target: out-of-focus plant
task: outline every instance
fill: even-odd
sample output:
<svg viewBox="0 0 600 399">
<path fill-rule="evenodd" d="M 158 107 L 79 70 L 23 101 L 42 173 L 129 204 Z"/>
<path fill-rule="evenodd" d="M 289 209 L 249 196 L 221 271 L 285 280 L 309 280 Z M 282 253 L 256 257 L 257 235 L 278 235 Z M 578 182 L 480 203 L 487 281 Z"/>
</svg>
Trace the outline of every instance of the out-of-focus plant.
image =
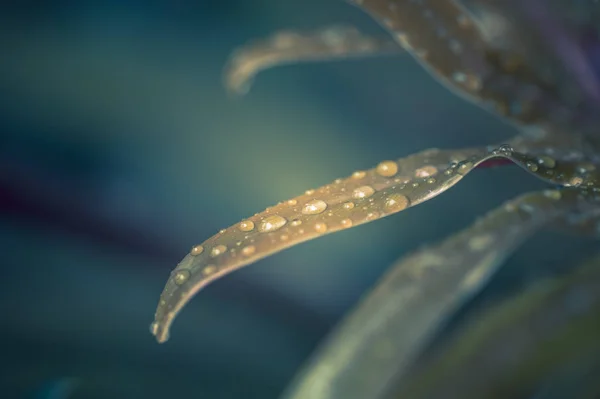
<svg viewBox="0 0 600 399">
<path fill-rule="evenodd" d="M 151 330 L 159 342 L 167 341 L 171 323 L 185 304 L 206 284 L 237 269 L 293 245 L 402 211 L 439 195 L 478 167 L 513 163 L 550 185 L 547 190 L 525 194 L 488 213 L 469 227 L 438 244 L 420 249 L 398 262 L 332 334 L 286 393 L 288 398 L 331 399 L 398 397 L 407 398 L 528 397 L 573 354 L 599 353 L 597 341 L 599 305 L 597 260 L 576 276 L 551 284 L 549 290 L 529 293 L 487 314 L 434 356 L 418 358 L 440 322 L 483 285 L 511 253 L 534 234 L 546 228 L 595 237 L 600 236 L 600 29 L 600 3 L 592 0 L 576 2 L 565 0 L 352 0 L 391 33 L 391 39 L 366 36 L 353 27 L 337 26 L 311 32 L 280 32 L 267 39 L 254 42 L 235 52 L 226 71 L 226 84 L 231 93 L 245 93 L 257 71 L 285 63 L 377 55 L 401 51 L 410 54 L 450 90 L 513 123 L 519 134 L 510 140 L 485 147 L 452 150 L 430 149 L 402 159 L 383 161 L 373 169 L 355 171 L 351 175 L 278 204 L 220 232 L 192 250 L 173 271 L 162 294 Z M 598 370 L 598 361 L 590 357 L 587 370 Z M 555 349 L 567 340 L 573 352 Z"/>
</svg>

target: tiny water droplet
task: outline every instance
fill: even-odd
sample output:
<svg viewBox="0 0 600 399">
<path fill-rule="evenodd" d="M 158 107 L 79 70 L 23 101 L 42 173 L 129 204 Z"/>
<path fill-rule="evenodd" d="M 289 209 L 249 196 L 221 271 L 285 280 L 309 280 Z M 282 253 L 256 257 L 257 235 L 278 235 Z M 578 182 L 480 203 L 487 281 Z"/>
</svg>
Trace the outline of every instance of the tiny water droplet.
<svg viewBox="0 0 600 399">
<path fill-rule="evenodd" d="M 498 147 L 498 151 L 502 153 L 507 155 L 512 153 L 514 151 L 512 147 L 510 145 L 506 144 L 505 144 Z"/>
<path fill-rule="evenodd" d="M 469 161 L 465 161 L 458 166 L 458 173 L 462 175 L 468 173 L 473 166 L 473 163 Z"/>
<path fill-rule="evenodd" d="M 203 274 L 207 276 L 212 274 L 216 272 L 217 271 L 217 267 L 214 265 L 208 265 L 202 270 Z"/>
<path fill-rule="evenodd" d="M 527 162 L 526 165 L 529 170 L 533 172 L 536 172 L 539 168 L 537 164 L 531 162 Z"/>
<path fill-rule="evenodd" d="M 323 233 L 327 231 L 328 226 L 324 223 L 318 222 L 320 223 L 316 223 L 314 227 L 317 232 L 319 233 Z"/>
<path fill-rule="evenodd" d="M 346 202 L 343 204 L 343 208 L 347 210 L 353 209 L 355 205 L 353 202 Z"/>
<path fill-rule="evenodd" d="M 150 331 L 152 335 L 157 335 L 159 326 L 159 323 L 155 321 L 150 324 Z"/>
<path fill-rule="evenodd" d="M 538 162 L 539 164 L 548 168 L 554 168 L 556 165 L 556 160 L 548 156 L 541 156 L 540 158 L 539 156 Z"/>
<path fill-rule="evenodd" d="M 247 246 L 242 249 L 242 254 L 245 256 L 250 256 L 254 254 L 256 250 L 256 247 L 252 245 L 248 246 Z"/>
<path fill-rule="evenodd" d="M 175 284 L 180 285 L 186 282 L 189 278 L 191 274 L 189 270 L 180 270 L 175 273 L 173 280 Z"/>
<path fill-rule="evenodd" d="M 545 190 L 543 193 L 545 197 L 557 200 L 561 199 L 562 195 L 562 193 L 558 190 Z"/>
<path fill-rule="evenodd" d="M 364 171 L 355 171 L 352 175 L 351 177 L 354 179 L 361 179 L 365 177 L 366 176 L 366 172 Z"/>
<path fill-rule="evenodd" d="M 204 249 L 202 245 L 198 245 L 196 246 L 195 246 L 191 249 L 190 254 L 194 256 L 200 255 L 203 251 Z"/>
<path fill-rule="evenodd" d="M 340 222 L 343 227 L 346 228 L 352 227 L 353 223 L 351 219 L 348 218 L 341 220 L 341 222 Z"/>
<path fill-rule="evenodd" d="M 220 244 L 212 248 L 211 251 L 210 256 L 214 258 L 224 253 L 227 249 L 228 248 L 224 245 Z"/>
</svg>

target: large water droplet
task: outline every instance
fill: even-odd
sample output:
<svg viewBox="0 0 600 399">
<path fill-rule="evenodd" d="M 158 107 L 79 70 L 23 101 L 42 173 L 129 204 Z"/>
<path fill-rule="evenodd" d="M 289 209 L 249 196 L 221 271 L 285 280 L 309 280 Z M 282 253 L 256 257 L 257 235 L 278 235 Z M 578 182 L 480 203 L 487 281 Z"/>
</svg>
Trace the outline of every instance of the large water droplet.
<svg viewBox="0 0 600 399">
<path fill-rule="evenodd" d="M 357 199 L 360 199 L 367 198 L 373 195 L 375 191 L 371 186 L 361 186 L 353 191 L 353 197 Z"/>
<path fill-rule="evenodd" d="M 386 199 L 385 203 L 385 207 L 386 211 L 391 212 L 398 212 L 405 209 L 409 206 L 410 201 L 407 197 L 401 194 L 392 194 Z"/>
<path fill-rule="evenodd" d="M 393 161 L 384 161 L 380 163 L 379 163 L 376 169 L 377 173 L 382 176 L 386 177 L 390 177 L 395 175 L 398 171 L 398 165 Z"/>
<path fill-rule="evenodd" d="M 259 226 L 258 230 L 261 232 L 270 232 L 275 231 L 279 229 L 284 226 L 287 222 L 287 220 L 281 216 L 277 215 L 272 215 L 262 220 Z"/>
<path fill-rule="evenodd" d="M 252 221 L 248 220 L 247 220 L 240 222 L 239 227 L 241 231 L 246 232 L 250 231 L 254 229 L 255 225 Z"/>
<path fill-rule="evenodd" d="M 302 213 L 308 215 L 319 214 L 323 212 L 324 212 L 327 207 L 327 205 L 324 201 L 320 200 L 314 200 L 307 202 L 302 209 Z"/>
</svg>

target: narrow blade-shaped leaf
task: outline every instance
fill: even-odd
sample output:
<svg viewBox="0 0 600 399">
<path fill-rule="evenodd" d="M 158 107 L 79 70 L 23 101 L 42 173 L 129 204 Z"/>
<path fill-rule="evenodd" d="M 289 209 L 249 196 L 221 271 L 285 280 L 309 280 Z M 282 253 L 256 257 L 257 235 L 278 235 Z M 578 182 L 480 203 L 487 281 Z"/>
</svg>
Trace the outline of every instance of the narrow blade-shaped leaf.
<svg viewBox="0 0 600 399">
<path fill-rule="evenodd" d="M 396 54 L 402 52 L 402 48 L 389 37 L 374 37 L 363 34 L 355 27 L 343 25 L 336 25 L 310 32 L 281 31 L 275 33 L 266 39 L 256 40 L 234 51 L 224 71 L 225 85 L 230 93 L 238 95 L 244 94 L 249 90 L 255 75 L 261 71 L 279 65 L 313 61 L 325 61 L 350 58 L 379 56 L 389 54 Z"/>
</svg>

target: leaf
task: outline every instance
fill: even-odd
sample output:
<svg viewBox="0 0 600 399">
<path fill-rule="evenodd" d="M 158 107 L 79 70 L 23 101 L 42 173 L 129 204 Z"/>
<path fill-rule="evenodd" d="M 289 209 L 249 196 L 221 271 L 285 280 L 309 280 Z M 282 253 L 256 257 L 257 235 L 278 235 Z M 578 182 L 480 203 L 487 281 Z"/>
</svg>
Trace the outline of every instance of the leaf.
<svg viewBox="0 0 600 399">
<path fill-rule="evenodd" d="M 380 398 L 393 379 L 402 376 L 431 337 L 439 321 L 450 314 L 479 288 L 511 253 L 534 233 L 576 210 L 590 211 L 600 200 L 598 194 L 585 198 L 578 190 L 566 189 L 560 191 L 552 190 L 524 195 L 491 212 L 468 228 L 454 235 L 437 245 L 423 248 L 404 258 L 383 277 L 375 288 L 343 322 L 336 328 L 296 380 L 285 396 L 290 399 Z"/>
<path fill-rule="evenodd" d="M 484 312 L 471 317 L 459 331 L 446 341 L 442 349 L 419 360 L 411 372 L 403 378 L 395 381 L 389 396 L 408 399 L 415 398 L 473 399 L 478 398 L 530 398 L 545 383 L 546 389 L 561 397 L 597 397 L 583 395 L 584 391 L 600 393 L 597 376 L 584 385 L 568 386 L 568 393 L 558 391 L 559 385 L 566 383 L 559 377 L 564 373 L 583 373 L 600 368 L 600 255 L 580 265 L 566 276 L 536 283 L 531 289 Z"/>
<path fill-rule="evenodd" d="M 476 148 L 460 150 L 430 150 L 395 161 L 383 161 L 375 169 L 355 172 L 350 176 L 315 190 L 307 190 L 305 194 L 276 205 L 220 232 L 194 248 L 173 271 L 161 295 L 151 330 L 159 342 L 168 340 L 168 331 L 174 318 L 186 303 L 201 289 L 212 281 L 244 266 L 289 247 L 323 235 L 353 227 L 399 212 L 435 197 L 450 188 L 477 166 L 491 159 L 504 157 L 540 178 L 553 183 L 568 186 L 598 184 L 600 177 L 597 171 L 580 176 L 575 162 L 551 161 L 530 157 L 515 151 L 509 144 L 495 148 Z M 518 145 L 535 147 L 535 143 L 524 140 Z"/>
<path fill-rule="evenodd" d="M 576 97 L 574 101 L 572 91 L 564 87 L 557 74 L 545 73 L 564 69 L 564 63 L 560 57 L 529 57 L 532 53 L 539 54 L 539 40 L 531 40 L 533 26 L 525 23 L 526 19 L 515 17 L 522 16 L 524 12 L 500 12 L 487 12 L 488 17 L 479 18 L 459 1 L 447 0 L 425 1 L 385 0 L 347 0 L 367 13 L 390 32 L 395 40 L 437 79 L 450 89 L 474 103 L 517 124 L 558 126 L 564 131 L 569 133 L 577 128 L 589 135 L 598 135 L 598 108 Z M 514 43 L 528 42 L 524 52 L 516 46 L 498 45 L 489 35 L 495 35 L 502 45 L 512 38 Z M 478 0 L 473 3 L 479 6 L 483 3 L 494 10 L 503 2 L 483 2 Z M 565 33 L 559 37 L 566 40 L 569 35 Z M 526 36 L 517 34 L 524 31 Z M 549 52 L 540 52 L 545 56 Z"/>
<path fill-rule="evenodd" d="M 313 61 L 325 61 L 348 58 L 377 56 L 402 52 L 401 48 L 394 41 L 387 37 L 379 38 L 364 35 L 355 27 L 343 25 L 336 25 L 310 32 L 280 31 L 265 39 L 254 41 L 234 51 L 224 71 L 225 85 L 229 92 L 235 95 L 245 94 L 249 90 L 255 75 L 262 70 L 280 65 Z"/>
</svg>

